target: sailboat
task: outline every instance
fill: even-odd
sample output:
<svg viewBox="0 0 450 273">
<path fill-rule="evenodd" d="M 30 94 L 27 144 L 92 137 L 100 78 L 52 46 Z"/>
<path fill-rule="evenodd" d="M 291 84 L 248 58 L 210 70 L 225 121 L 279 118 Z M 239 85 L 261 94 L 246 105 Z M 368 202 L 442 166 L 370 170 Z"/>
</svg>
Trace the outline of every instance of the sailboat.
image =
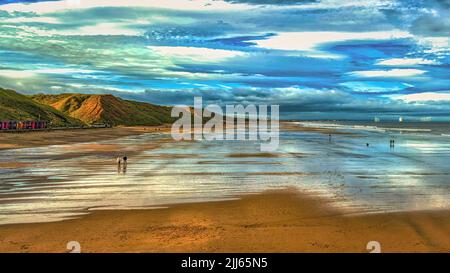
<svg viewBox="0 0 450 273">
<path fill-rule="evenodd" d="M 400 123 L 403 122 L 403 116 L 402 118 L 400 115 L 399 120 Z"/>
</svg>

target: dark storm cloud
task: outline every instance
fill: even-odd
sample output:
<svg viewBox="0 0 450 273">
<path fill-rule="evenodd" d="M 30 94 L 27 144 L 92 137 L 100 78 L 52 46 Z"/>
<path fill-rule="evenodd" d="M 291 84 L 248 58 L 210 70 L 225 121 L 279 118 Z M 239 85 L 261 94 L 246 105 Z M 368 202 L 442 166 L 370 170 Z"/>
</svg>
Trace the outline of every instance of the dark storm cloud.
<svg viewBox="0 0 450 273">
<path fill-rule="evenodd" d="M 228 104 L 265 104 L 269 105 L 276 104 L 280 105 L 280 110 L 283 117 L 289 116 L 293 113 L 299 114 L 311 112 L 332 113 L 337 112 L 350 114 L 351 113 L 359 113 L 362 115 L 382 113 L 395 115 L 401 113 L 406 113 L 409 115 L 426 115 L 440 116 L 443 111 L 450 111 L 450 105 L 440 102 L 432 102 L 425 104 L 406 103 L 399 100 L 392 100 L 368 99 L 364 96 L 354 96 L 342 91 L 301 89 L 251 89 L 240 88 L 226 91 L 194 89 L 190 90 L 148 90 L 142 93 L 130 94 L 115 93 L 128 99 L 168 105 L 173 105 L 173 102 L 178 102 L 175 104 L 192 106 L 194 97 L 202 97 L 204 105 L 209 104 L 217 104 L 223 107 Z M 289 92 L 289 98 L 286 98 L 286 92 Z"/>
<path fill-rule="evenodd" d="M 421 15 L 414 21 L 413 21 L 410 29 L 414 33 L 422 35 L 431 36 L 450 36 L 450 0 L 430 0 L 421 2 L 422 6 L 418 6 L 418 8 L 424 7 L 429 9 L 429 12 Z"/>
</svg>

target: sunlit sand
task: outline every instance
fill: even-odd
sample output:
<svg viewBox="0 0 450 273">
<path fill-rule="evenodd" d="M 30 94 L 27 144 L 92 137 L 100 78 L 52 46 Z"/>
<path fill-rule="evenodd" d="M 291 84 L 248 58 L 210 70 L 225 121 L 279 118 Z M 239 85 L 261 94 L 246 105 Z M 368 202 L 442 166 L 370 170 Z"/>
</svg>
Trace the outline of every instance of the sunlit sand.
<svg viewBox="0 0 450 273">
<path fill-rule="evenodd" d="M 402 252 L 421 251 L 450 251 L 449 216 L 448 156 L 449 146 L 445 135 L 424 131 L 379 131 L 369 127 L 354 127 L 347 125 L 316 127 L 307 127 L 297 123 L 283 123 L 279 150 L 274 153 L 259 152 L 257 143 L 241 142 L 173 141 L 168 131 L 151 128 L 123 128 L 73 131 L 71 139 L 65 137 L 68 132 L 50 132 L 54 137 L 37 144 L 33 134 L 20 134 L 16 144 L 9 134 L 0 136 L 16 148 L 1 151 L 9 160 L 1 159 L 0 216 L 1 251 L 26 251 L 65 252 L 65 241 L 80 240 L 85 251 L 100 252 L 120 251 L 133 252 L 209 251 L 220 252 L 304 252 L 366 252 L 366 240 L 380 240 L 385 251 Z M 130 157 L 126 173 L 117 172 L 115 158 L 124 155 Z M 389 147 L 389 140 L 392 136 L 397 139 L 395 149 Z M 58 230 L 59 235 L 48 237 L 49 230 Z"/>
</svg>

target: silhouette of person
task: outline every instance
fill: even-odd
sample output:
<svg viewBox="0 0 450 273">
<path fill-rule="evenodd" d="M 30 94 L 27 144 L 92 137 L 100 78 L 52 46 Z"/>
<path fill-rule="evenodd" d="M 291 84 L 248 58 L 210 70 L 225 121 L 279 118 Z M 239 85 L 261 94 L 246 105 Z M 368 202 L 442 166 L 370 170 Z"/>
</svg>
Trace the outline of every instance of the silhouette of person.
<svg viewBox="0 0 450 273">
<path fill-rule="evenodd" d="M 119 157 L 118 156 L 116 160 L 117 164 L 117 169 L 119 174 L 121 171 L 121 165 L 122 159 Z"/>
<path fill-rule="evenodd" d="M 392 139 L 390 141 L 390 148 L 394 148 L 395 146 L 395 141 L 396 140 Z"/>
<path fill-rule="evenodd" d="M 127 171 L 127 162 L 128 158 L 125 156 L 122 158 L 123 164 L 123 165 L 122 171 L 125 175 Z"/>
</svg>

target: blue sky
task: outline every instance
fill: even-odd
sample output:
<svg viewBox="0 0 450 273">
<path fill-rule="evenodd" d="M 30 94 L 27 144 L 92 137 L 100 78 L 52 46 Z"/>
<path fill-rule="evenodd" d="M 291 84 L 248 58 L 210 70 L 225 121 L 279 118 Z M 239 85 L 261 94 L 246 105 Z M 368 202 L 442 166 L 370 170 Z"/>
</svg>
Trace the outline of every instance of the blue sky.
<svg viewBox="0 0 450 273">
<path fill-rule="evenodd" d="M 406 1 L 381 0 L 349 1 L 327 0 L 164 0 L 76 0 L 54 1 L 26 0 L 0 0 L 0 86 L 17 90 L 24 93 L 110 93 L 125 98 L 161 104 L 193 104 L 193 96 L 202 96 L 205 103 L 252 103 L 279 104 L 283 116 L 287 118 L 350 119 L 396 119 L 401 115 L 412 120 L 430 116 L 435 120 L 450 120 L 450 0 Z"/>
</svg>

